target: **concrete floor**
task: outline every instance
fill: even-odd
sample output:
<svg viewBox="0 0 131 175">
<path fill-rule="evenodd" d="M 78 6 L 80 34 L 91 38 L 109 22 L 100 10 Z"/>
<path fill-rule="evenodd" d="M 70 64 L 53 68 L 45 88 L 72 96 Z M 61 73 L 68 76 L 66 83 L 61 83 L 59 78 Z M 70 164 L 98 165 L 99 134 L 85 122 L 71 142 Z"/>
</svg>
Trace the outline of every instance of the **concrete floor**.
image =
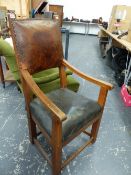
<svg viewBox="0 0 131 175">
<path fill-rule="evenodd" d="M 103 116 L 99 133 L 98 138 L 95 144 L 87 148 L 62 171 L 62 175 L 131 175 L 131 108 L 125 107 L 121 99 L 120 94 L 120 89 L 117 85 L 114 79 L 114 74 L 108 64 L 108 60 L 102 58 L 100 54 L 98 42 L 98 38 L 94 36 L 76 35 L 74 34 L 70 36 L 69 58 L 69 62 L 71 63 L 82 71 L 97 78 L 105 80 L 114 84 L 115 88 L 109 93 Z M 36 147 L 30 144 L 28 135 L 28 131 L 26 114 L 24 104 L 24 99 L 22 95 L 17 90 L 16 84 L 6 84 L 6 88 L 4 90 L 0 84 L 0 175 L 51 175 L 51 169 L 47 162 L 41 155 L 36 148 Z M 95 99 L 99 89 L 95 86 L 91 85 L 75 76 L 79 80 L 81 84 L 80 88 L 79 93 L 85 96 L 91 97 Z M 69 146 L 63 150 L 63 156 L 65 157 L 84 141 L 85 137 L 82 135 L 77 139 L 69 144 Z"/>
</svg>

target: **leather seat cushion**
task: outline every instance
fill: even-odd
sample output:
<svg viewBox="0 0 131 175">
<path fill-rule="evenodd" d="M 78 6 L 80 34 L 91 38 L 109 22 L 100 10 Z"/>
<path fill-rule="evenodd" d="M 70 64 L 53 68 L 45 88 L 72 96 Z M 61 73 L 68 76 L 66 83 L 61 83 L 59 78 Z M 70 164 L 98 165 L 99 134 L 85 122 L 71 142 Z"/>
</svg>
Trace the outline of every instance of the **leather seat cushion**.
<svg viewBox="0 0 131 175">
<path fill-rule="evenodd" d="M 58 89 L 47 94 L 47 95 L 63 112 L 67 115 L 67 119 L 62 123 L 62 140 L 65 141 L 71 136 L 75 133 L 85 125 L 92 120 L 95 119 L 101 110 L 101 108 L 99 104 L 97 102 L 77 94 L 77 93 L 71 91 L 67 89 Z M 33 116 L 46 131 L 51 136 L 52 125 L 51 114 L 44 106 L 37 97 L 31 102 L 30 106 L 31 112 L 33 115 Z"/>
</svg>

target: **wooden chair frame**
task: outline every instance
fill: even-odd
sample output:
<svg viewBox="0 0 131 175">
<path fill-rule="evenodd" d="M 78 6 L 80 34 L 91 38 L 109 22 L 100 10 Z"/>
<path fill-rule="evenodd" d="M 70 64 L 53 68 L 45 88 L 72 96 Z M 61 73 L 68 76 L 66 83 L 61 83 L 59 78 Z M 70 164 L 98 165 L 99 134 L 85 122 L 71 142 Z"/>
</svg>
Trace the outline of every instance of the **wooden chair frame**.
<svg viewBox="0 0 131 175">
<path fill-rule="evenodd" d="M 74 158 L 87 146 L 94 143 L 96 140 L 102 116 L 103 111 L 105 104 L 108 91 L 112 89 L 113 87 L 111 84 L 94 78 L 85 74 L 78 70 L 67 62 L 64 58 L 58 58 L 60 63 L 56 65 L 59 67 L 60 82 L 61 88 L 66 88 L 67 86 L 66 76 L 65 69 L 67 68 L 71 70 L 71 71 L 79 76 L 84 79 L 99 86 L 100 90 L 98 98 L 98 103 L 101 107 L 101 112 L 95 118 L 95 119 L 90 122 L 86 125 L 71 136 L 66 140 L 62 142 L 62 122 L 66 120 L 67 118 L 66 114 L 51 101 L 43 91 L 41 91 L 37 84 L 36 84 L 28 70 L 27 66 L 19 59 L 20 57 L 19 53 L 17 51 L 15 36 L 15 34 L 13 30 L 12 31 L 12 35 L 14 43 L 14 50 L 15 48 L 17 62 L 20 72 L 24 95 L 25 97 L 26 107 L 28 118 L 29 134 L 31 143 L 36 145 L 41 152 L 43 156 L 47 159 L 52 168 L 53 175 L 59 175 L 62 169 Z M 51 136 L 49 136 L 45 130 L 41 126 L 34 116 L 31 114 L 30 105 L 30 104 L 32 100 L 32 93 L 37 97 L 46 108 L 46 109 L 50 111 L 51 114 L 52 124 Z M 65 146 L 77 136 L 82 132 L 89 136 L 91 138 L 67 159 L 63 162 L 62 161 L 62 148 Z M 52 157 L 51 160 L 48 156 L 48 155 L 37 138 L 41 133 L 44 137 L 45 137 L 52 148 Z M 91 124 L 92 128 L 90 133 L 86 132 L 86 128 L 90 126 Z M 36 125 L 40 131 L 41 132 L 37 132 L 37 130 Z"/>
<path fill-rule="evenodd" d="M 92 121 L 85 126 L 74 135 L 68 140 L 62 143 L 62 122 L 67 118 L 65 114 L 42 92 L 32 78 L 30 74 L 25 66 L 21 64 L 20 69 L 22 81 L 26 102 L 26 104 L 28 116 L 29 132 L 30 138 L 31 143 L 36 145 L 43 155 L 48 161 L 52 168 L 53 175 L 57 175 L 60 174 L 61 169 L 63 168 L 74 158 L 87 146 L 94 143 L 96 140 L 102 115 L 107 96 L 108 90 L 110 90 L 114 87 L 109 83 L 104 82 L 87 75 L 81 72 L 71 65 L 65 60 L 64 59 L 61 61 L 61 65 L 59 68 L 60 75 L 61 81 L 61 88 L 67 87 L 66 86 L 66 82 L 65 67 L 66 67 L 82 78 L 99 86 L 100 86 L 100 90 L 98 98 L 98 102 L 101 107 L 102 107 L 102 111 L 101 112 L 94 121 Z M 47 109 L 51 111 L 52 115 L 52 135 L 50 138 L 45 131 L 31 114 L 29 105 L 30 105 L 31 100 L 31 96 L 29 95 L 31 91 L 35 94 L 46 107 Z M 62 147 L 63 147 L 69 143 L 74 138 L 82 132 L 86 134 L 86 135 L 90 136 L 90 139 L 75 152 L 66 160 L 62 163 Z M 44 136 L 52 146 L 52 162 L 49 158 L 47 154 L 43 149 L 40 143 L 37 139 L 37 137 L 41 132 Z M 88 133 L 85 129 L 92 124 L 92 128 L 90 133 Z M 36 125 L 37 125 L 40 131 L 40 133 L 36 133 Z"/>
</svg>

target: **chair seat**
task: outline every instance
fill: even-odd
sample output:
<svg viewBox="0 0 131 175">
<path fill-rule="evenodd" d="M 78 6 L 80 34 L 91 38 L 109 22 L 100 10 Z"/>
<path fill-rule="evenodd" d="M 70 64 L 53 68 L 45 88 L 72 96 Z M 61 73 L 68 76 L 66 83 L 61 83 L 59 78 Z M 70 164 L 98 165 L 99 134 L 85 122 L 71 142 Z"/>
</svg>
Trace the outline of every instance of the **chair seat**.
<svg viewBox="0 0 131 175">
<path fill-rule="evenodd" d="M 62 140 L 65 141 L 71 136 L 81 129 L 83 126 L 87 124 L 92 120 L 96 118 L 101 110 L 101 108 L 99 104 L 97 102 L 82 96 L 67 89 L 58 89 L 47 94 L 47 95 L 63 112 L 67 115 L 67 119 L 62 123 Z M 31 112 L 34 118 L 38 121 L 42 128 L 44 128 L 51 137 L 52 122 L 51 118 L 51 114 L 44 106 L 37 97 L 31 102 L 30 106 Z"/>
</svg>

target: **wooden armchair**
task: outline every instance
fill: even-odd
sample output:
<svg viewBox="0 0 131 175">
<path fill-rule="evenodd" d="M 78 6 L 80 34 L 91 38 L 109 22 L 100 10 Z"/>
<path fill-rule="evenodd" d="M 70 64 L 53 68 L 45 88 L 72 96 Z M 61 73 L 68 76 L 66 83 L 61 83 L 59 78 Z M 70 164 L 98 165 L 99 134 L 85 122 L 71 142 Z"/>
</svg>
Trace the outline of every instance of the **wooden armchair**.
<svg viewBox="0 0 131 175">
<path fill-rule="evenodd" d="M 60 174 L 61 170 L 65 166 L 87 146 L 95 142 L 97 135 L 103 111 L 107 95 L 108 90 L 112 90 L 112 85 L 103 81 L 98 80 L 85 74 L 84 74 L 69 64 L 63 57 L 61 34 L 59 27 L 55 21 L 45 20 L 25 20 L 17 21 L 18 20 L 11 22 L 11 30 L 13 38 L 17 60 L 19 66 L 26 104 L 26 106 L 28 117 L 29 131 L 30 139 L 31 143 L 36 145 L 48 161 L 52 167 L 52 171 L 53 175 L 57 175 Z M 66 75 L 65 73 L 66 67 L 84 79 L 99 86 L 100 86 L 100 91 L 98 101 L 94 101 L 69 90 L 66 88 L 67 84 Z M 45 69 L 52 68 L 57 67 L 59 68 L 61 88 L 53 91 L 46 94 L 40 90 L 36 83 L 32 78 L 31 74 L 39 71 Z M 81 133 L 83 133 L 89 136 L 90 139 L 66 160 L 63 163 L 62 158 L 62 148 Z M 44 150 L 39 140 L 39 134 L 43 134 L 42 135 L 46 138 L 52 149 L 52 156 L 50 160 L 47 153 Z M 91 132 L 89 134 L 86 130 L 88 126 L 92 126 Z M 36 98 L 32 99 L 30 95 L 31 91 L 35 94 Z M 38 134 L 36 128 L 40 130 Z"/>
</svg>

